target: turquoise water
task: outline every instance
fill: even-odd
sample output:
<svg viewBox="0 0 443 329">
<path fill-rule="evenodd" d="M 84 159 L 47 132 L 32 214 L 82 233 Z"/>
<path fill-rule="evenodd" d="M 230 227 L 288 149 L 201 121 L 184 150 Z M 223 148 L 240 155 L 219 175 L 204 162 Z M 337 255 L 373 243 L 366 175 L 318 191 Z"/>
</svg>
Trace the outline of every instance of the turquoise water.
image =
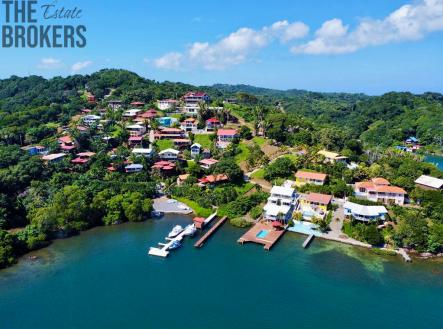
<svg viewBox="0 0 443 329">
<path fill-rule="evenodd" d="M 0 329 L 100 328 L 209 329 L 352 328 L 443 328 L 443 265 L 435 263 L 404 263 L 398 258 L 384 258 L 372 255 L 367 251 L 316 239 L 308 250 L 301 248 L 305 237 L 288 232 L 269 253 L 262 246 L 250 244 L 240 245 L 236 241 L 244 232 L 226 224 L 200 249 L 193 248 L 191 240 L 185 240 L 182 248 L 172 251 L 169 258 L 163 259 L 146 256 L 147 248 L 162 240 L 175 224 L 185 225 L 191 222 L 190 218 L 169 216 L 161 220 L 91 230 L 77 237 L 56 242 L 50 247 L 38 253 L 40 260 L 35 262 L 25 259 L 16 267 L 0 272 Z"/>
<path fill-rule="evenodd" d="M 269 231 L 265 230 L 261 230 L 261 231 L 257 233 L 256 237 L 259 238 L 263 239 L 264 238 L 267 236 Z"/>
<path fill-rule="evenodd" d="M 425 159 L 426 162 L 434 164 L 441 170 L 443 170 L 443 156 L 433 156 L 429 155 L 431 156 L 426 156 Z"/>
</svg>

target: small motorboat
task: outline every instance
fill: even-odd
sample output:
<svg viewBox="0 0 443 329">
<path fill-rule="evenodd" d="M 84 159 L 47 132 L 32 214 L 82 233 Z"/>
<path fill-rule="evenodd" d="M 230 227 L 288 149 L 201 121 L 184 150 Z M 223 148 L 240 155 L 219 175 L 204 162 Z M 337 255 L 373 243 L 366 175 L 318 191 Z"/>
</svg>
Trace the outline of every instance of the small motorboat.
<svg viewBox="0 0 443 329">
<path fill-rule="evenodd" d="M 156 217 L 158 218 L 163 216 L 163 213 L 160 211 L 152 211 L 151 213 L 152 217 Z"/>
<path fill-rule="evenodd" d="M 185 227 L 184 232 L 183 232 L 185 236 L 193 236 L 195 233 L 197 229 L 195 228 L 194 224 L 189 224 L 189 225 Z"/>
<path fill-rule="evenodd" d="M 182 226 L 178 225 L 176 225 L 168 235 L 168 238 L 173 238 L 180 234 L 183 230 Z"/>
<path fill-rule="evenodd" d="M 178 248 L 182 246 L 180 245 L 182 245 L 180 241 L 176 240 L 174 240 L 168 248 L 168 250 L 173 250 Z"/>
</svg>

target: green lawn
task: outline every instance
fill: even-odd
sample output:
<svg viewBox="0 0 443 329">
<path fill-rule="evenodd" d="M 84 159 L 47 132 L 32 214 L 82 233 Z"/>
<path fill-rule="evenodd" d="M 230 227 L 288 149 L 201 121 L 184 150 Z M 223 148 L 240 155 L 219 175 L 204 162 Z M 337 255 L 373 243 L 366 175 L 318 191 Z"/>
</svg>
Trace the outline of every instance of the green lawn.
<svg viewBox="0 0 443 329">
<path fill-rule="evenodd" d="M 179 197 L 174 197 L 173 195 L 173 198 L 185 204 L 192 209 L 197 216 L 206 218 L 210 216 L 213 212 L 213 210 L 209 208 L 204 208 L 199 205 L 194 201 L 185 198 Z"/>
<path fill-rule="evenodd" d="M 173 148 L 174 146 L 174 142 L 172 140 L 168 140 L 164 139 L 165 140 L 157 140 L 156 143 L 160 151 L 162 151 L 169 148 Z"/>
<path fill-rule="evenodd" d="M 204 148 L 211 148 L 212 144 L 213 144 L 210 138 L 211 135 L 207 134 L 198 134 L 194 136 L 194 143 L 198 143 Z"/>
<path fill-rule="evenodd" d="M 250 153 L 248 147 L 246 146 L 248 145 L 243 142 L 241 142 L 238 146 L 239 151 L 240 149 L 240 153 L 235 156 L 235 161 L 238 165 L 239 164 L 243 162 L 246 161 Z"/>
<path fill-rule="evenodd" d="M 239 195 L 243 195 L 250 191 L 255 185 L 253 183 L 247 182 L 249 183 L 246 183 L 241 186 L 236 186 L 235 188 L 237 192 Z"/>
<path fill-rule="evenodd" d="M 251 178 L 260 179 L 264 179 L 264 175 L 265 171 L 264 168 L 261 168 L 255 172 L 251 175 Z"/>
<path fill-rule="evenodd" d="M 253 137 L 252 141 L 253 140 L 257 145 L 262 146 L 266 143 L 266 139 L 264 137 L 260 137 L 257 136 Z"/>
<path fill-rule="evenodd" d="M 292 162 L 296 163 L 298 158 L 297 155 L 292 154 L 288 154 L 281 157 L 283 158 L 287 158 L 291 160 Z"/>
</svg>

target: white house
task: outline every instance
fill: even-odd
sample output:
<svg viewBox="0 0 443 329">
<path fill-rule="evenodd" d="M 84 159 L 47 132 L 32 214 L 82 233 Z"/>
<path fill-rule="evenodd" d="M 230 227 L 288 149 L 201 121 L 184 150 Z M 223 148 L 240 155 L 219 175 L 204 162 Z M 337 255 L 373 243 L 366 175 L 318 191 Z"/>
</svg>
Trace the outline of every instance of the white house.
<svg viewBox="0 0 443 329">
<path fill-rule="evenodd" d="M 195 157 L 200 155 L 202 146 L 198 143 L 193 143 L 195 144 L 191 145 L 190 149 L 191 155 L 191 157 Z"/>
<path fill-rule="evenodd" d="M 233 129 L 219 129 L 217 132 L 217 145 L 218 147 L 223 149 L 227 147 L 233 140 L 239 136 L 237 130 Z"/>
<path fill-rule="evenodd" d="M 178 159 L 179 151 L 174 149 L 166 149 L 160 152 L 159 153 L 159 157 L 163 160 L 171 160 L 173 161 Z"/>
<path fill-rule="evenodd" d="M 386 216 L 388 213 L 387 209 L 383 206 L 370 206 L 362 205 L 350 202 L 345 202 L 344 206 L 344 214 L 347 216 L 351 216 L 355 219 L 361 221 L 367 222 L 381 220 L 385 220 Z"/>
<path fill-rule="evenodd" d="M 90 126 L 97 123 L 101 118 L 100 116 L 96 115 L 88 114 L 90 115 L 86 115 L 81 118 L 82 123 L 87 126 Z"/>
<path fill-rule="evenodd" d="M 139 164 L 130 164 L 126 166 L 125 167 L 125 172 L 128 173 L 132 173 L 141 172 L 143 169 L 143 165 Z"/>
<path fill-rule="evenodd" d="M 142 136 L 145 132 L 146 134 L 146 127 L 142 125 L 135 124 L 133 125 L 129 125 L 126 127 L 131 137 L 135 137 Z"/>
<path fill-rule="evenodd" d="M 220 161 L 213 159 L 204 159 L 199 162 L 200 166 L 204 169 L 209 169 Z"/>
<path fill-rule="evenodd" d="M 188 118 L 186 119 L 180 123 L 180 128 L 185 131 L 188 132 L 192 132 L 197 130 L 198 122 L 195 118 Z"/>
<path fill-rule="evenodd" d="M 128 109 L 130 110 L 126 110 L 123 114 L 123 117 L 126 118 L 134 118 L 142 111 L 139 109 Z"/>
<path fill-rule="evenodd" d="M 42 160 L 47 163 L 53 163 L 61 161 L 66 155 L 65 153 L 56 153 L 54 154 L 50 154 L 42 156 Z"/>
<path fill-rule="evenodd" d="M 209 103 L 210 101 L 210 96 L 203 92 L 189 92 L 183 96 L 183 99 L 185 103 L 184 110 L 185 113 L 189 115 L 197 115 L 200 103 Z"/>
<path fill-rule="evenodd" d="M 286 222 L 290 220 L 293 212 L 297 204 L 298 200 L 298 195 L 294 189 L 289 187 L 279 186 L 273 186 L 271 190 L 271 195 L 268 199 L 267 203 L 264 208 L 264 219 L 269 220 L 275 221 L 276 220 Z"/>
<path fill-rule="evenodd" d="M 374 178 L 370 181 L 357 182 L 355 185 L 354 192 L 356 196 L 364 198 L 370 201 L 376 202 L 380 202 L 386 204 L 392 204 L 403 205 L 407 194 L 405 190 L 399 187 L 390 185 L 389 181 L 383 178 Z"/>
<path fill-rule="evenodd" d="M 108 106 L 115 111 L 116 110 L 120 109 L 122 106 L 122 101 L 118 100 L 111 100 L 109 101 L 108 102 Z"/>
<path fill-rule="evenodd" d="M 431 176 L 423 175 L 422 174 L 415 182 L 416 186 L 422 188 L 422 189 L 433 190 L 441 190 L 443 187 L 443 179 L 436 178 Z"/>
<path fill-rule="evenodd" d="M 152 157 L 154 152 L 153 153 L 153 149 L 141 148 L 135 148 L 132 150 L 132 154 L 139 156 Z"/>
<path fill-rule="evenodd" d="M 163 111 L 171 110 L 175 110 L 177 103 L 179 102 L 173 99 L 165 99 L 163 100 L 158 100 L 157 103 L 158 108 Z"/>
</svg>

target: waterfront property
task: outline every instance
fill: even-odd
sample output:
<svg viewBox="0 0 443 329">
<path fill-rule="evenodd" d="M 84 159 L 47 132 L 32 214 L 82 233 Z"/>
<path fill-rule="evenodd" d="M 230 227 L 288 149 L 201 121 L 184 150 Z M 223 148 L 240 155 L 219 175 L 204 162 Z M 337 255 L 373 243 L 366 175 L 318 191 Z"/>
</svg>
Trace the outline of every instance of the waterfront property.
<svg viewBox="0 0 443 329">
<path fill-rule="evenodd" d="M 263 245 L 265 250 L 270 250 L 280 238 L 284 235 L 285 231 L 280 225 L 282 225 L 278 222 L 268 222 L 262 221 L 257 223 L 242 236 L 240 238 L 238 241 L 241 244 L 250 242 Z"/>
<path fill-rule="evenodd" d="M 430 190 L 442 190 L 443 186 L 443 179 L 441 179 L 434 177 L 425 175 L 421 175 L 415 182 L 416 186 L 423 189 Z"/>
<path fill-rule="evenodd" d="M 310 192 L 310 193 L 300 199 L 299 211 L 302 213 L 303 219 L 311 221 L 315 217 L 319 218 L 323 218 L 327 215 L 329 206 L 332 200 L 332 196 L 330 195 L 323 194 Z"/>
<path fill-rule="evenodd" d="M 350 216 L 356 220 L 366 222 L 385 220 L 388 213 L 387 209 L 383 206 L 372 206 L 362 205 L 351 202 L 345 202 L 343 207 L 345 216 Z"/>
<path fill-rule="evenodd" d="M 403 189 L 396 186 L 391 186 L 389 181 L 383 178 L 374 178 L 369 181 L 357 182 L 355 185 L 354 191 L 356 196 L 369 200 L 369 201 L 378 202 L 386 204 L 392 204 L 403 205 L 405 201 L 405 197 L 408 193 Z"/>
<path fill-rule="evenodd" d="M 298 195 L 294 189 L 290 187 L 278 186 L 273 186 L 271 190 L 271 194 L 267 201 L 267 203 L 264 208 L 264 219 L 272 221 L 278 221 L 284 223 L 288 222 L 292 218 L 292 214 L 294 210 L 297 205 L 298 199 Z"/>
<path fill-rule="evenodd" d="M 320 185 L 324 185 L 324 182 L 325 184 L 327 178 L 327 174 L 322 173 L 305 171 L 300 170 L 295 174 L 296 182 L 296 186 L 302 186 L 306 184 Z"/>
</svg>

